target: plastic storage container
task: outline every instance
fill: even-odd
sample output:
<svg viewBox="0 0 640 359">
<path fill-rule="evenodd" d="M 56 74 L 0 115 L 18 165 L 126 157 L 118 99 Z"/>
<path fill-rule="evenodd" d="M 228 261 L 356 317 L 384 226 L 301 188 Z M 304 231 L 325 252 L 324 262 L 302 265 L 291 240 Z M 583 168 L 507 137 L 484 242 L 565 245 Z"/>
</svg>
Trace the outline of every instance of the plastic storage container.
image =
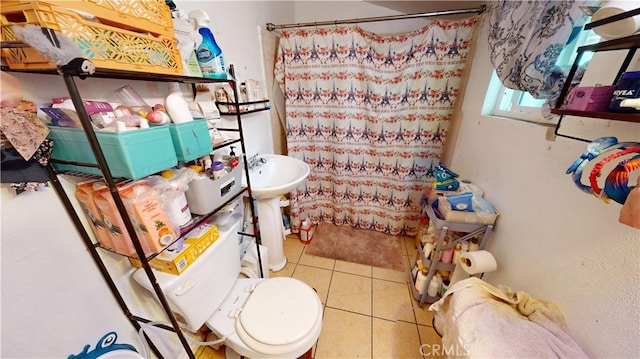
<svg viewBox="0 0 640 359">
<path fill-rule="evenodd" d="M 186 123 L 162 125 L 169 128 L 174 149 L 178 160 L 186 162 L 191 161 L 208 154 L 213 150 L 212 142 L 209 133 L 207 122 L 206 120 L 193 120 Z M 152 125 L 151 127 L 156 127 Z"/>
<path fill-rule="evenodd" d="M 196 214 L 203 215 L 211 213 L 236 194 L 240 192 L 242 188 L 241 184 L 242 176 L 242 166 L 239 165 L 232 169 L 229 173 L 218 179 L 211 179 L 205 175 L 200 175 L 192 180 L 189 184 L 189 189 L 185 192 L 191 212 Z"/>
<path fill-rule="evenodd" d="M 131 179 L 138 179 L 178 165 L 177 160 L 168 126 L 158 126 L 153 128 L 133 130 L 122 132 L 96 132 L 97 138 L 110 170 L 113 177 L 121 177 Z M 88 142 L 83 129 L 56 127 L 51 126 L 48 138 L 54 140 L 54 147 L 51 157 L 52 159 L 98 164 Z M 100 175 L 100 169 L 66 164 L 52 163 L 55 168 L 62 171 L 74 171 Z"/>
<path fill-rule="evenodd" d="M 120 14 L 119 20 L 100 23 L 88 20 L 73 11 L 41 1 L 19 2 L 3 2 L 1 10 L 2 18 L 2 41 L 13 41 L 18 40 L 10 27 L 15 24 L 29 24 L 49 28 L 71 38 L 81 49 L 84 57 L 90 60 L 99 68 L 179 75 L 183 74 L 181 57 L 177 47 L 177 41 L 173 33 L 153 35 L 146 26 L 146 22 L 127 14 Z M 2 55 L 11 69 L 57 69 L 55 65 L 32 48 L 18 48 L 16 49 L 2 49 Z M 56 3 L 66 3 L 61 0 Z"/>
<path fill-rule="evenodd" d="M 116 24 L 114 26 L 124 29 L 134 30 L 139 29 L 145 29 L 150 33 L 156 35 L 173 35 L 173 23 L 170 10 L 164 0 L 137 0 L 135 1 L 127 0 L 43 0 L 41 2 L 53 5 L 77 10 L 94 15 L 101 23 L 108 24 Z M 11 1 L 3 0 L 1 5 L 6 6 L 35 2 L 33 1 Z"/>
</svg>

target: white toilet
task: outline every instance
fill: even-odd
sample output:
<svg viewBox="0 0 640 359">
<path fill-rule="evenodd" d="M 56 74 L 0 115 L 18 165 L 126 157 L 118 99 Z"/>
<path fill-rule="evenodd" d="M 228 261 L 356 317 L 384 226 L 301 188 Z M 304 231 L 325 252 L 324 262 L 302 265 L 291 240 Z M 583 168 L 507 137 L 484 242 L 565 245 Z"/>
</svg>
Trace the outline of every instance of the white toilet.
<svg viewBox="0 0 640 359">
<path fill-rule="evenodd" d="M 314 289 L 303 282 L 293 278 L 281 277 L 268 279 L 258 278 L 239 278 L 241 269 L 240 237 L 238 233 L 239 223 L 226 232 L 220 234 L 220 238 L 180 275 L 175 275 L 154 271 L 157 280 L 181 325 L 190 331 L 195 332 L 204 324 L 220 338 L 224 338 L 227 349 L 234 350 L 226 356 L 236 354 L 250 358 L 297 358 L 306 353 L 318 339 L 321 330 L 323 313 L 321 301 Z M 136 281 L 148 290 L 153 290 L 143 269 L 135 270 L 133 277 Z"/>
</svg>

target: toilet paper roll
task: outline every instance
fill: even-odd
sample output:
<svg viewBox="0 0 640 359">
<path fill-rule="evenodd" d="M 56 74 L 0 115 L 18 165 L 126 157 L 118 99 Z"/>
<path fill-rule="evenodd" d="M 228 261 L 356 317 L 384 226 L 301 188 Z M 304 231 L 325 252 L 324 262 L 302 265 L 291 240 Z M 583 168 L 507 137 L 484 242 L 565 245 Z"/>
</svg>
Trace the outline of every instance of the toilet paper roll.
<svg viewBox="0 0 640 359">
<path fill-rule="evenodd" d="M 594 27 L 593 31 L 604 39 L 609 40 L 632 35 L 640 31 L 640 16 L 635 16 L 624 19 L 605 25 Z M 609 1 L 592 15 L 591 21 L 593 22 L 607 18 L 634 9 L 638 6 L 636 1 Z"/>
<path fill-rule="evenodd" d="M 480 273 L 489 272 L 493 271 L 497 269 L 497 263 L 495 259 L 491 253 L 485 250 L 477 250 L 479 251 L 468 252 L 461 254 L 460 259 L 458 265 L 460 265 L 468 274 L 472 275 Z"/>
</svg>

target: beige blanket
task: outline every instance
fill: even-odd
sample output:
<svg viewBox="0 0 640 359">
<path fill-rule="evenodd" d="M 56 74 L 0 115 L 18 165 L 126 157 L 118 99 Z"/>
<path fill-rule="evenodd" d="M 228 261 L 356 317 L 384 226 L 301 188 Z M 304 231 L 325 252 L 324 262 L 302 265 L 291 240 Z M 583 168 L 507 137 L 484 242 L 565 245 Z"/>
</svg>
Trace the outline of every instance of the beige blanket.
<svg viewBox="0 0 640 359">
<path fill-rule="evenodd" d="M 431 305 L 429 309 L 436 312 L 435 318 L 436 328 L 442 335 L 443 348 L 448 357 L 459 358 L 585 358 L 588 357 L 567 331 L 562 313 L 555 304 L 536 299 L 524 292 L 514 292 L 510 290 L 497 288 L 475 277 L 471 277 L 457 283 L 450 288 L 442 299 Z"/>
</svg>

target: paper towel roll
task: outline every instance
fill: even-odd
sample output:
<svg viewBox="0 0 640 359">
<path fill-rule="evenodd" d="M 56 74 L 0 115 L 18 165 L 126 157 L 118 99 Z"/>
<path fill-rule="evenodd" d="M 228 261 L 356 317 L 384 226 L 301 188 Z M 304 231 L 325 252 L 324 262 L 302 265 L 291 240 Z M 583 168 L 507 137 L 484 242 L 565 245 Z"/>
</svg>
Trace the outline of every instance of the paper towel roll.
<svg viewBox="0 0 640 359">
<path fill-rule="evenodd" d="M 609 40 L 632 35 L 639 31 L 640 31 L 640 16 L 632 16 L 634 17 L 627 18 L 608 24 L 596 27 L 593 28 L 593 31 L 604 39 Z M 636 1 L 609 1 L 601 8 L 596 11 L 592 16 L 591 21 L 593 22 L 607 18 L 634 9 L 638 6 Z"/>
<path fill-rule="evenodd" d="M 479 273 L 489 272 L 493 271 L 497 269 L 497 263 L 495 259 L 491 253 L 485 250 L 477 250 L 479 251 L 466 252 L 461 254 L 459 263 L 456 265 L 460 265 L 468 274 L 473 275 Z"/>
</svg>

